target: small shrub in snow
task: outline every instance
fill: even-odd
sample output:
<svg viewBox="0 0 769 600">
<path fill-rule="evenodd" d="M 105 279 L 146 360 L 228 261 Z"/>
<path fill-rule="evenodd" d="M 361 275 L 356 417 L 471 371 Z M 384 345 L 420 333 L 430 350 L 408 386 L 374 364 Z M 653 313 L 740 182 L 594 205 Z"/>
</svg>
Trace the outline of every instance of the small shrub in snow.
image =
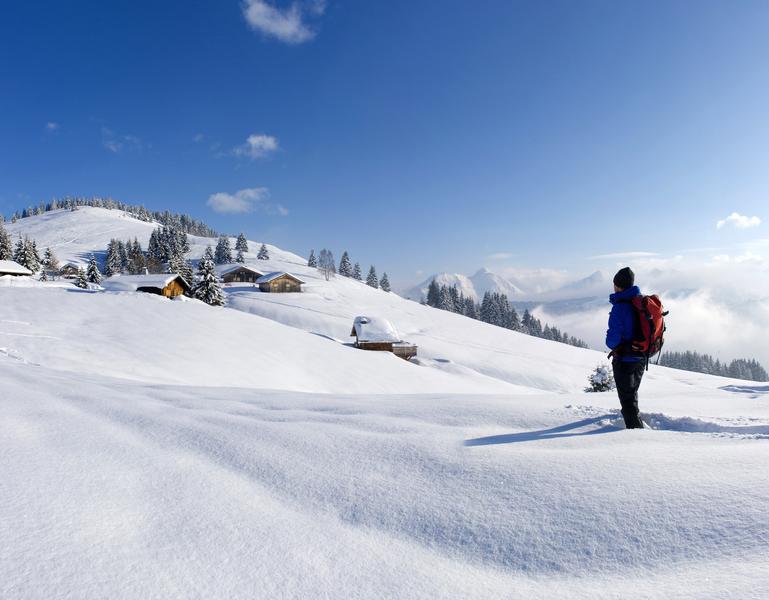
<svg viewBox="0 0 769 600">
<path fill-rule="evenodd" d="M 78 267 L 78 274 L 75 283 L 76 286 L 82 289 L 89 289 L 89 283 L 87 278 L 86 271 L 82 267 Z"/>
<path fill-rule="evenodd" d="M 265 244 L 263 243 L 260 248 L 257 255 L 257 259 L 262 260 L 269 260 L 269 253 L 267 248 Z"/>
<path fill-rule="evenodd" d="M 585 388 L 585 392 L 601 392 L 610 391 L 616 389 L 616 385 L 614 379 L 612 371 L 608 365 L 598 365 L 588 377 L 588 381 L 589 385 Z"/>
</svg>

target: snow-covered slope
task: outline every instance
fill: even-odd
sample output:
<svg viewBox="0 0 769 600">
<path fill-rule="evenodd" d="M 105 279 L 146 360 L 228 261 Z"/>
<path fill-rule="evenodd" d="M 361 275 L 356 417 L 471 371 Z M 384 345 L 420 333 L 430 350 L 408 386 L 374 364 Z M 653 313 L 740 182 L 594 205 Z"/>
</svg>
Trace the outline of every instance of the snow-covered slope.
<svg viewBox="0 0 769 600">
<path fill-rule="evenodd" d="M 4 224 L 5 228 L 14 240 L 20 235 L 26 235 L 35 240 L 40 251 L 50 246 L 62 264 L 66 262 L 86 263 L 92 254 L 98 258 L 105 254 L 108 243 L 112 239 L 127 240 L 136 237 L 146 251 L 151 232 L 159 225 L 138 220 L 123 211 L 83 206 L 74 211 L 62 209 L 18 220 L 17 222 Z M 201 257 L 207 245 L 215 245 L 217 239 L 188 236 L 191 249 L 188 257 L 194 259 Z M 267 248 L 273 256 L 287 263 L 307 263 L 301 257 L 267 244 Z M 247 257 L 255 259 L 261 242 L 251 241 Z M 231 241 L 234 247 L 234 237 Z"/>
<path fill-rule="evenodd" d="M 769 586 L 769 479 L 769 386 L 652 367 L 641 386 L 641 414 L 652 430 L 623 431 L 614 393 L 582 394 L 588 373 L 605 355 L 533 338 L 423 306 L 339 276 L 327 282 L 297 257 L 274 248 L 272 261 L 251 261 L 260 270 L 290 270 L 307 282 L 302 294 L 263 294 L 248 286 L 229 287 L 227 309 L 129 292 L 85 292 L 66 282 L 43 283 L 0 277 L 0 597 L 5 598 L 561 598 L 763 598 Z M 386 353 L 364 352 L 347 346 L 354 316 L 364 314 L 387 318 L 404 338 L 419 345 L 419 361 L 413 365 Z M 80 254 L 103 248 L 118 217 L 81 211 L 69 215 L 71 246 Z M 37 242 L 44 247 L 59 235 L 40 226 Z"/>
</svg>

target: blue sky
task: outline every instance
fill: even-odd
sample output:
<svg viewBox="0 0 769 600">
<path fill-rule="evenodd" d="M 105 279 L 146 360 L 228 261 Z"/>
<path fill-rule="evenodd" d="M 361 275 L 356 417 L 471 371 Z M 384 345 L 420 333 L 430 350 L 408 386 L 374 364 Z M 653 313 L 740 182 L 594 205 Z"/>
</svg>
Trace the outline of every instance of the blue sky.
<svg viewBox="0 0 769 600">
<path fill-rule="evenodd" d="M 300 253 L 325 246 L 388 272 L 401 287 L 440 270 L 470 272 L 483 265 L 504 273 L 542 267 L 581 274 L 638 259 L 664 262 L 694 253 L 700 261 L 761 261 L 769 184 L 769 2 L 403 2 L 222 0 L 205 2 L 119 0 L 107 2 L 33 2 L 6 6 L 0 25 L 0 212 L 7 214 L 56 195 L 104 195 L 153 208 L 187 212 L 226 232 L 241 232 Z M 737 213 L 719 229 L 715 223 Z"/>
</svg>

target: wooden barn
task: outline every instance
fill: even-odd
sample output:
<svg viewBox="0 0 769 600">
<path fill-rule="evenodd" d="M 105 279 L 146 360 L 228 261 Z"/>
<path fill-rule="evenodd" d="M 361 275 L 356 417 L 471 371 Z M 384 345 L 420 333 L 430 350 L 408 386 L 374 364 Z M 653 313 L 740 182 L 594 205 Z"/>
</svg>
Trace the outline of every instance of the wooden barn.
<svg viewBox="0 0 769 600">
<path fill-rule="evenodd" d="M 78 266 L 73 263 L 69 262 L 61 266 L 59 270 L 59 275 L 64 278 L 71 279 L 75 279 L 78 275 Z"/>
<path fill-rule="evenodd" d="M 32 271 L 12 260 L 0 260 L 0 276 L 8 275 L 11 276 L 32 276 Z"/>
<path fill-rule="evenodd" d="M 233 284 L 244 283 L 256 285 L 258 279 L 264 276 L 264 273 L 242 264 L 236 265 L 227 265 L 222 269 L 218 271 L 220 277 L 225 284 Z"/>
<path fill-rule="evenodd" d="M 301 286 L 304 282 L 291 274 L 284 272 L 273 272 L 260 277 L 256 282 L 262 292 L 275 293 L 281 293 L 302 292 Z"/>
<path fill-rule="evenodd" d="M 387 351 L 407 360 L 417 355 L 417 346 L 403 341 L 388 320 L 363 316 L 357 316 L 354 321 L 350 336 L 356 337 L 355 346 L 363 350 Z"/>
<path fill-rule="evenodd" d="M 104 280 L 101 285 L 106 289 L 114 291 L 135 291 L 160 295 L 170 298 L 174 298 L 183 294 L 190 290 L 190 286 L 179 274 L 151 274 L 147 275 L 116 275 Z"/>
</svg>

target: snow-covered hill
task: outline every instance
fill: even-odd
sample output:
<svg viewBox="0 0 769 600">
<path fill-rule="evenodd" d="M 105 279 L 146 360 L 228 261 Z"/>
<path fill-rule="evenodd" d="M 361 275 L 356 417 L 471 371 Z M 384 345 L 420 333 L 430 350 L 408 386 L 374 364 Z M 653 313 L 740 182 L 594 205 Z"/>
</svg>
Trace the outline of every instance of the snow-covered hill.
<svg viewBox="0 0 769 600">
<path fill-rule="evenodd" d="M 271 261 L 248 260 L 263 270 L 290 270 L 307 282 L 302 294 L 263 294 L 250 287 L 229 287 L 226 309 L 142 294 L 75 290 L 69 283 L 0 279 L 0 598 L 296 598 L 319 597 L 370 598 L 671 598 L 762 598 L 769 587 L 769 485 L 769 386 L 653 367 L 641 387 L 642 416 L 653 429 L 624 431 L 614 394 L 584 394 L 586 376 L 605 355 L 518 334 L 419 304 L 339 276 L 327 281 L 295 255 L 273 247 Z M 56 244 L 61 259 L 80 258 L 103 248 L 111 237 L 148 236 L 152 227 L 98 208 L 22 219 L 13 231 L 34 235 L 42 247 Z M 356 350 L 347 345 L 353 316 L 368 313 L 389 319 L 405 339 L 419 344 L 419 359 L 413 365 L 388 354 Z M 196 254 L 210 240 L 195 241 Z"/>
</svg>

